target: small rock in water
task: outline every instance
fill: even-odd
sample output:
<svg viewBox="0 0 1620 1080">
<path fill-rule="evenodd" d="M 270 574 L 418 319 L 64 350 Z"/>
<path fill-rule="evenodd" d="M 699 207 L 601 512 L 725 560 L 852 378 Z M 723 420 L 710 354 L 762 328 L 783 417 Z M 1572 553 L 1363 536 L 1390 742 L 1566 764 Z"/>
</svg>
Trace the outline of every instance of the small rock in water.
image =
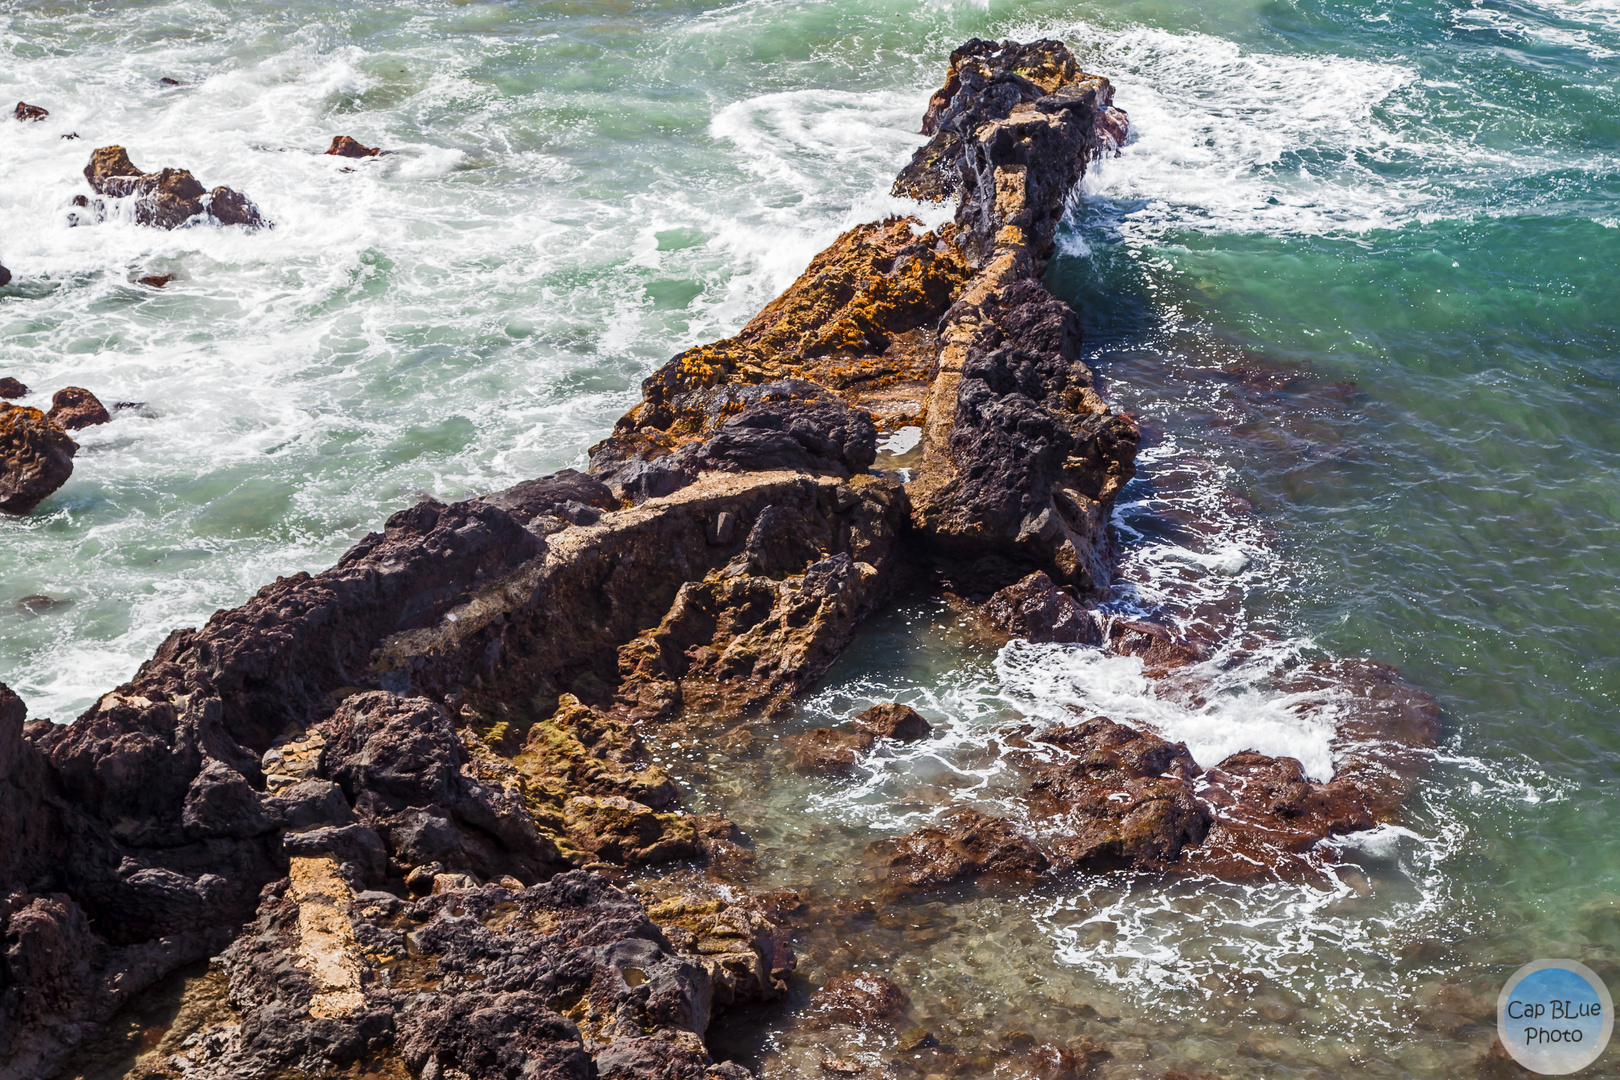
<svg viewBox="0 0 1620 1080">
<path fill-rule="evenodd" d="M 32 105 L 19 101 L 13 112 L 13 117 L 19 121 L 30 121 L 37 122 L 46 118 L 50 113 L 42 107 Z"/>
<path fill-rule="evenodd" d="M 906 1006 L 907 998 L 903 991 L 887 978 L 868 972 L 833 976 L 812 998 L 809 1006 L 815 1020 L 825 1023 L 846 1023 L 864 1025 L 887 1021 L 899 1013 Z"/>
<path fill-rule="evenodd" d="M 0 267 L 0 288 L 10 283 L 11 279 L 11 272 L 1 264 Z"/>
<path fill-rule="evenodd" d="M 788 742 L 793 754 L 794 768 L 804 772 L 847 773 L 870 751 L 877 737 L 870 731 L 841 731 L 828 728 L 817 728 L 802 735 L 790 737 Z"/>
<path fill-rule="evenodd" d="M 92 393 L 80 387 L 69 387 L 56 392 L 48 418 L 67 430 L 76 430 L 109 422 L 111 417 L 108 411 Z"/>
<path fill-rule="evenodd" d="M 12 377 L 0 378 L 0 399 L 16 399 L 26 396 L 28 392 L 28 388 L 18 380 Z"/>
<path fill-rule="evenodd" d="M 921 716 L 908 706 L 895 703 L 887 703 L 873 706 L 857 715 L 854 720 L 855 726 L 874 735 L 907 743 L 922 740 L 932 733 L 932 726 Z"/>
<path fill-rule="evenodd" d="M 165 76 L 158 80 L 160 84 L 166 87 L 173 87 L 181 85 L 179 80 Z"/>
<path fill-rule="evenodd" d="M 382 154 L 380 148 L 368 147 L 351 137 L 345 135 L 335 136 L 325 155 L 352 158 L 374 157 Z"/>
<path fill-rule="evenodd" d="M 62 428 L 37 409 L 17 405 L 0 411 L 0 512 L 19 515 L 29 513 L 45 498 L 58 489 L 72 474 L 72 458 L 79 447 Z"/>
<path fill-rule="evenodd" d="M 75 132 L 69 132 L 71 133 L 65 133 L 59 137 L 63 140 L 76 140 L 81 137 Z"/>
<path fill-rule="evenodd" d="M 137 279 L 139 284 L 161 289 L 176 279 L 173 275 L 148 275 Z"/>
<path fill-rule="evenodd" d="M 15 609 L 20 613 L 24 613 L 36 616 L 41 616 L 53 610 L 71 605 L 72 599 L 35 594 L 23 597 L 16 602 Z"/>
<path fill-rule="evenodd" d="M 1102 644 L 1102 631 L 1089 610 L 1068 592 L 1058 587 L 1045 572 L 1036 572 L 997 592 L 984 607 L 984 616 L 997 628 L 1015 637 L 1039 643 L 1074 643 L 1096 645 Z"/>
</svg>

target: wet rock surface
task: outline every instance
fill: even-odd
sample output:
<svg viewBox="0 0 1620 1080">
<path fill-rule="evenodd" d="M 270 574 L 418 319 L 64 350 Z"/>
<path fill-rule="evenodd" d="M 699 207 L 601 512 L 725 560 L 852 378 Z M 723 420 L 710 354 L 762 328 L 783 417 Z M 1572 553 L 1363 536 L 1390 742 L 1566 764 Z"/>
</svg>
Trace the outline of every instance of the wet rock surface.
<svg viewBox="0 0 1620 1080">
<path fill-rule="evenodd" d="M 98 399 L 90 391 L 77 387 L 69 387 L 54 393 L 52 401 L 52 406 L 47 415 L 52 422 L 69 431 L 106 423 L 111 420 L 111 415 Z"/>
<path fill-rule="evenodd" d="M 79 447 L 58 424 L 38 409 L 8 405 L 0 406 L 0 512 L 17 515 L 29 513 L 42 501 L 62 486 L 72 474 L 74 456 Z"/>
<path fill-rule="evenodd" d="M 1044 572 L 1036 572 L 995 593 L 983 609 L 986 619 L 996 628 L 1013 637 L 1035 642 L 1098 645 L 1103 643 L 1102 630 L 1092 612 L 1068 592 L 1057 587 Z"/>
<path fill-rule="evenodd" d="M 13 118 L 22 122 L 39 122 L 49 116 L 49 111 L 42 107 L 19 101 L 12 111 Z"/>
<path fill-rule="evenodd" d="M 361 158 L 379 156 L 382 152 L 379 148 L 368 147 L 349 136 L 340 135 L 334 137 L 330 146 L 324 153 L 325 155 L 352 158 Z"/>
<path fill-rule="evenodd" d="M 202 219 L 222 225 L 241 225 L 251 229 L 270 227 L 253 202 L 242 194 L 224 186 L 208 190 L 187 170 L 168 168 L 149 173 L 137 169 L 122 146 L 109 146 L 95 150 L 83 173 L 97 196 L 130 200 L 136 223 L 171 230 Z M 86 200 L 78 205 L 89 207 L 96 205 Z M 102 203 L 97 210 L 106 212 Z"/>
<path fill-rule="evenodd" d="M 18 380 L 12 377 L 0 378 L 0 399 L 17 399 L 26 396 L 29 392 L 27 387 Z"/>
</svg>

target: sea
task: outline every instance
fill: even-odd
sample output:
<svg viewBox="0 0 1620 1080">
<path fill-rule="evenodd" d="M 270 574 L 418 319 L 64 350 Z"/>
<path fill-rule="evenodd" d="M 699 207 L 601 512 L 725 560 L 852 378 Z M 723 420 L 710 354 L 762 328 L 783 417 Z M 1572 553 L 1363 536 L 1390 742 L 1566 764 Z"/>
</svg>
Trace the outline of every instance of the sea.
<svg viewBox="0 0 1620 1080">
<path fill-rule="evenodd" d="M 1471 1077 L 1493 1041 L 1497 991 L 1529 959 L 1577 958 L 1620 987 L 1620 4 L 1613 0 L 980 0 L 394 0 L 3 0 L 0 10 L 0 229 L 0 373 L 28 384 L 33 406 L 74 385 L 117 407 L 112 423 L 82 430 L 73 478 L 28 517 L 0 519 L 0 676 L 38 716 L 66 723 L 130 675 L 168 633 L 238 604 L 279 575 L 323 569 L 391 513 L 427 495 L 453 501 L 583 462 L 655 368 L 682 349 L 734 333 L 845 228 L 895 212 L 943 222 L 951 211 L 889 197 L 951 50 L 970 38 L 1058 38 L 1114 86 L 1132 129 L 1122 153 L 1093 162 L 1067 213 L 1045 284 L 1081 313 L 1087 363 L 1145 432 L 1138 474 L 1115 509 L 1122 570 L 1107 610 L 1215 635 L 1201 694 L 1169 695 L 1133 658 L 987 638 L 959 606 L 920 590 L 876 616 L 792 716 L 756 723 L 764 749 L 737 757 L 699 739 L 652 741 L 696 807 L 725 810 L 754 839 L 760 888 L 793 888 L 821 915 L 801 936 L 800 1002 L 831 972 L 873 971 L 895 981 L 909 1001 L 895 1027 L 834 1035 L 764 1011 L 716 1036 L 765 1077 L 820 1077 L 825 1060 L 922 1075 L 935 1042 L 985 1076 L 1054 1045 L 1102 1047 L 1101 1076 Z M 872 847 L 963 803 L 1003 810 L 1019 798 L 1006 732 L 1101 714 L 1182 740 L 1205 765 L 1243 748 L 1297 757 L 1317 780 L 1334 774 L 1336 703 L 1275 690 L 1279 670 L 1353 657 L 1390 665 L 1440 702 L 1444 735 L 1400 820 L 1334 845 L 1320 880 L 1251 884 L 1107 874 L 893 901 L 874 886 Z M 74 224 L 90 150 L 117 143 L 145 170 L 175 166 L 250 195 L 274 228 L 152 230 L 124 217 Z M 881 752 L 849 778 L 808 778 L 787 768 L 779 736 L 841 720 L 877 700 L 909 702 L 935 724 L 935 739 Z M 337 134 L 389 151 L 361 161 L 322 155 Z M 50 110 L 37 124 L 9 119 L 17 100 Z M 1587 1075 L 1620 1076 L 1613 1049 Z"/>
</svg>

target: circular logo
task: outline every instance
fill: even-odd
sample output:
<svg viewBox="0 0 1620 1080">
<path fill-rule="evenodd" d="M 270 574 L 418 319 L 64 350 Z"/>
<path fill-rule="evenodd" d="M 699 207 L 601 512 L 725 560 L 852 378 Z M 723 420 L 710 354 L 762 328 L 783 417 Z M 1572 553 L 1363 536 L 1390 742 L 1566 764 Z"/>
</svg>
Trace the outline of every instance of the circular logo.
<svg viewBox="0 0 1620 1080">
<path fill-rule="evenodd" d="M 1605 982 L 1586 966 L 1573 960 L 1536 960 L 1520 968 L 1507 982 L 1498 998 L 1498 1034 L 1505 1049 L 1521 1065 L 1538 1074 L 1559 1075 L 1577 1072 L 1596 1060 L 1608 1044 L 1614 1025 L 1614 1004 Z"/>
</svg>

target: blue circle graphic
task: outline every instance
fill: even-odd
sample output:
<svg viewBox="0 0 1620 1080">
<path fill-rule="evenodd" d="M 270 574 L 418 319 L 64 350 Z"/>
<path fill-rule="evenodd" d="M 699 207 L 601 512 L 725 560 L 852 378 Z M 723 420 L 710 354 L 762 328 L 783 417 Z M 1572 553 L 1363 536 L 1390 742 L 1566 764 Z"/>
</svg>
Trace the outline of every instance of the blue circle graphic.
<svg viewBox="0 0 1620 1080">
<path fill-rule="evenodd" d="M 1604 982 L 1586 966 L 1571 960 L 1538 960 L 1519 969 L 1504 987 L 1498 1002 L 1498 1034 L 1507 1052 L 1526 1069 L 1545 1075 L 1562 1075 L 1579 1071 L 1597 1059 L 1608 1043 L 1613 1027 L 1613 1001 Z"/>
</svg>

